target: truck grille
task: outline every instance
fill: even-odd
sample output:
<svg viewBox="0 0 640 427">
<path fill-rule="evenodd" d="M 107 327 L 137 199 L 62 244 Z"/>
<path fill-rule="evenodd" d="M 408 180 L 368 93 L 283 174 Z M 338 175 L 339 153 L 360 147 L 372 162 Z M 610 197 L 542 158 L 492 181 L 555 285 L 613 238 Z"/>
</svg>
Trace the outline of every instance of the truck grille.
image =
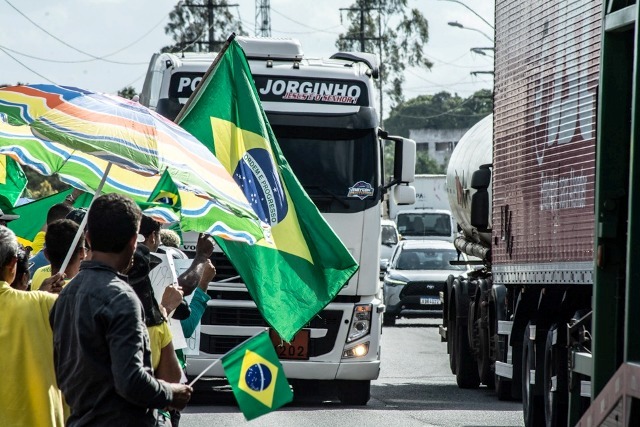
<svg viewBox="0 0 640 427">
<path fill-rule="evenodd" d="M 201 325 L 220 326 L 269 327 L 257 308 L 235 307 L 215 307 L 207 306 L 201 321 Z M 343 312 L 339 310 L 323 310 L 308 323 L 307 328 L 324 329 L 328 332 L 321 338 L 311 338 L 309 345 L 309 357 L 316 357 L 331 352 L 335 346 L 336 340 L 343 316 Z M 248 338 L 247 336 L 212 335 L 201 332 L 200 345 L 200 350 L 210 354 L 224 354 Z M 215 251 L 210 258 L 217 270 L 215 281 L 232 278 L 238 275 L 237 271 L 223 252 Z M 210 289 L 206 292 L 214 300 L 237 301 L 252 301 L 251 295 L 244 289 L 235 291 Z M 338 295 L 333 301 L 338 302 L 359 303 L 360 297 Z M 195 257 L 195 252 L 184 251 L 191 258 Z"/>
<path fill-rule="evenodd" d="M 256 308 L 207 307 L 202 320 L 202 325 L 228 326 L 255 326 L 268 327 L 267 323 Z M 336 343 L 336 339 L 343 315 L 341 310 L 323 310 L 309 322 L 306 327 L 316 329 L 323 329 L 327 331 L 325 336 L 321 338 L 311 338 L 309 345 L 309 357 L 316 357 L 331 352 Z M 210 354 L 224 354 L 249 337 L 246 336 L 211 335 L 201 332 L 200 350 Z"/>
</svg>

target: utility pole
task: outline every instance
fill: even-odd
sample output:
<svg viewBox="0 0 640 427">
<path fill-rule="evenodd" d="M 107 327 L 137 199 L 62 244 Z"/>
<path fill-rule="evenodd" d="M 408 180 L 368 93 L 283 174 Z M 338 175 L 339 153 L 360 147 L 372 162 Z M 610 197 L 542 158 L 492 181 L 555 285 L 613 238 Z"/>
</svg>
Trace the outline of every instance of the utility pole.
<svg viewBox="0 0 640 427">
<path fill-rule="evenodd" d="M 365 0 L 359 0 L 358 3 L 359 7 L 351 8 L 340 8 L 339 11 L 359 12 L 360 16 L 360 28 L 358 33 L 359 37 L 344 37 L 345 40 L 359 40 L 361 52 L 365 52 L 366 47 L 365 45 L 367 40 L 378 41 L 380 64 L 379 63 L 380 73 L 382 73 L 383 56 L 382 45 L 382 24 L 381 19 L 382 11 L 381 7 L 365 7 Z M 378 10 L 378 37 L 366 37 L 365 27 L 365 11 L 368 12 L 372 10 Z M 380 76 L 379 85 L 380 123 L 382 127 L 383 113 L 383 86 L 381 77 Z"/>
<path fill-rule="evenodd" d="M 213 7 L 214 9 L 213 0 L 207 0 L 207 4 L 208 36 L 208 52 L 214 52 L 214 27 L 213 29 L 214 18 Z"/>
<path fill-rule="evenodd" d="M 271 37 L 271 31 L 270 8 L 270 0 L 256 0 L 255 7 L 256 12 L 255 23 L 255 35 L 265 37 Z"/>
<path fill-rule="evenodd" d="M 358 1 L 359 7 L 351 8 L 340 8 L 339 11 L 359 12 L 360 16 L 360 28 L 358 33 L 358 37 L 344 37 L 345 40 L 359 40 L 360 44 L 360 51 L 365 53 L 365 44 L 367 40 L 379 40 L 381 37 L 366 37 L 365 18 L 365 12 L 368 12 L 372 10 L 380 10 L 380 7 L 364 7 L 365 2 L 362 0 Z"/>
<path fill-rule="evenodd" d="M 195 4 L 185 3 L 184 6 L 191 8 L 207 8 L 208 41 L 204 42 L 200 41 L 195 42 L 200 45 L 206 43 L 208 47 L 208 52 L 215 52 L 218 45 L 224 44 L 224 41 L 216 41 L 215 39 L 214 16 L 215 18 L 214 9 L 222 8 L 237 7 L 240 5 L 238 4 L 227 4 L 224 0 L 219 3 L 221 4 L 214 4 L 214 0 L 207 0 L 207 4 Z"/>
</svg>

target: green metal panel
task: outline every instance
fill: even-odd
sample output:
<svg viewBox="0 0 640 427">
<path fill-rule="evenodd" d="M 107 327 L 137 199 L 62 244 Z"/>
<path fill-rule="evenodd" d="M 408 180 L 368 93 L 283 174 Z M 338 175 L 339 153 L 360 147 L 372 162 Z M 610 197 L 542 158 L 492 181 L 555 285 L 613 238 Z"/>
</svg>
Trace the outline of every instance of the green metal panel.
<svg viewBox="0 0 640 427">
<path fill-rule="evenodd" d="M 632 132 L 632 112 L 635 102 L 634 89 L 634 66 L 636 55 L 634 47 L 635 32 L 633 22 L 638 18 L 635 5 L 616 10 L 616 5 L 624 6 L 628 2 L 610 1 L 607 5 L 601 45 L 601 71 L 599 93 L 598 133 L 596 163 L 596 226 L 595 247 L 596 259 L 594 285 L 593 348 L 593 360 L 592 395 L 596 397 L 624 359 L 623 351 L 625 314 L 625 295 L 627 267 L 627 224 L 629 205 L 629 185 Z M 608 14 L 612 19 L 607 23 Z"/>
<path fill-rule="evenodd" d="M 640 57 L 639 53 L 640 41 L 640 28 L 635 24 L 634 33 L 632 111 L 631 124 L 632 128 L 629 151 L 629 206 L 627 220 L 627 254 L 625 308 L 624 351 L 624 362 L 636 362 L 640 360 L 640 269 L 634 262 L 640 252 L 640 224 L 633 212 L 640 213 L 640 161 L 640 148 L 635 143 L 640 136 L 640 89 Z M 640 9 L 635 4 L 636 23 L 640 22 Z"/>
</svg>

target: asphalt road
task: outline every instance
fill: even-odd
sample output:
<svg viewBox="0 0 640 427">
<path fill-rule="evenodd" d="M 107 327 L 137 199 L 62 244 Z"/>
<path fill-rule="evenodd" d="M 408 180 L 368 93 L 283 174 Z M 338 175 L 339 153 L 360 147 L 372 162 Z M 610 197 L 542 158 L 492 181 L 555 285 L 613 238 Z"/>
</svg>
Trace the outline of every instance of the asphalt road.
<svg viewBox="0 0 640 427">
<path fill-rule="evenodd" d="M 343 406 L 337 401 L 323 401 L 310 398 L 296 403 L 247 423 L 237 407 L 229 390 L 224 386 L 211 393 L 200 393 L 182 415 L 181 427 L 232 426 L 247 424 L 253 426 L 371 426 L 382 427 L 441 426 L 445 427 L 498 426 L 524 426 L 520 402 L 499 402 L 493 392 L 484 388 L 477 390 L 462 390 L 458 388 L 449 369 L 445 343 L 440 342 L 436 319 L 400 319 L 395 327 L 385 327 L 383 331 L 381 372 L 378 380 L 372 382 L 372 398 L 366 407 Z"/>
</svg>

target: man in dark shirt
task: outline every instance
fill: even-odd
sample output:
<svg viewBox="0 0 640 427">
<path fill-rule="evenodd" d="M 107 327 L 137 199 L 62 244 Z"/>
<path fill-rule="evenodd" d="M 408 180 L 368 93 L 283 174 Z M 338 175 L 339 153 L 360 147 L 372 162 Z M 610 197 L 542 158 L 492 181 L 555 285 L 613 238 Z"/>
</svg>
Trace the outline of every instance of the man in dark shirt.
<svg viewBox="0 0 640 427">
<path fill-rule="evenodd" d="M 54 338 L 54 364 L 58 383 L 72 411 L 67 426 L 154 426 L 156 417 L 155 408 L 169 408 L 183 409 L 190 397 L 192 389 L 184 384 L 171 384 L 155 379 L 151 368 L 149 340 L 144 323 L 140 301 L 121 273 L 130 267 L 136 244 L 141 212 L 131 199 L 115 194 L 107 194 L 96 199 L 89 212 L 86 238 L 92 250 L 92 261 L 84 261 L 77 276 L 63 289 L 50 314 Z"/>
</svg>

